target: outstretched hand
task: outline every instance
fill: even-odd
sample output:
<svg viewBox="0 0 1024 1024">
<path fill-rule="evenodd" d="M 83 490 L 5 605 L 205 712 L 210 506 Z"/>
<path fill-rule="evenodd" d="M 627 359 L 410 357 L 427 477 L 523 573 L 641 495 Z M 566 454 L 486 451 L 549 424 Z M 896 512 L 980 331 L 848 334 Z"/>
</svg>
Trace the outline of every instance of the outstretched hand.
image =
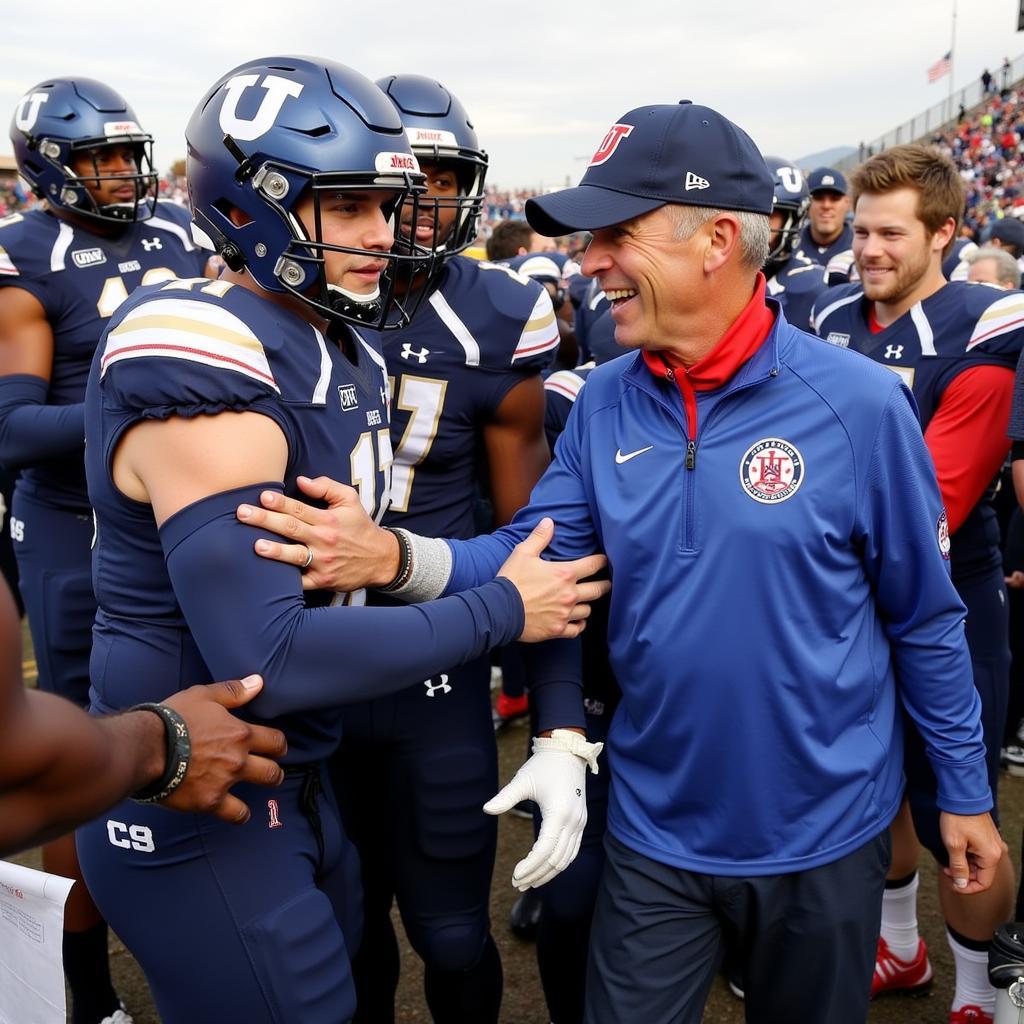
<svg viewBox="0 0 1024 1024">
<path fill-rule="evenodd" d="M 554 522 L 546 516 L 525 540 L 518 544 L 497 574 L 512 581 L 520 592 L 526 613 L 525 625 L 519 639 L 524 642 L 534 642 L 555 638 L 574 638 L 582 632 L 590 613 L 590 604 L 608 592 L 611 585 L 608 580 L 579 582 L 603 569 L 608 564 L 604 555 L 592 555 L 572 561 L 561 562 L 545 561 L 540 556 L 554 537 Z"/>
<path fill-rule="evenodd" d="M 180 811 L 212 814 L 231 823 L 242 824 L 250 818 L 250 810 L 244 802 L 229 792 L 232 786 L 242 781 L 271 786 L 279 784 L 284 776 L 281 767 L 270 758 L 283 756 L 287 749 L 285 735 L 277 729 L 246 723 L 231 713 L 229 709 L 244 706 L 260 693 L 263 683 L 258 675 L 241 679 L 194 686 L 173 695 L 162 702 L 182 716 L 188 727 L 191 744 L 191 757 L 185 779 L 162 804 Z"/>
<path fill-rule="evenodd" d="M 374 523 L 363 507 L 357 490 L 325 476 L 313 479 L 301 476 L 296 480 L 303 493 L 313 500 L 326 503 L 328 508 L 316 507 L 274 491 L 265 491 L 260 494 L 261 508 L 243 503 L 235 512 L 240 522 L 272 532 L 287 539 L 286 543 L 264 539 L 256 540 L 255 551 L 262 557 L 294 565 L 303 570 L 302 585 L 305 590 L 327 589 L 343 593 L 386 585 L 397 575 L 399 564 L 398 544 L 394 536 Z"/>
</svg>

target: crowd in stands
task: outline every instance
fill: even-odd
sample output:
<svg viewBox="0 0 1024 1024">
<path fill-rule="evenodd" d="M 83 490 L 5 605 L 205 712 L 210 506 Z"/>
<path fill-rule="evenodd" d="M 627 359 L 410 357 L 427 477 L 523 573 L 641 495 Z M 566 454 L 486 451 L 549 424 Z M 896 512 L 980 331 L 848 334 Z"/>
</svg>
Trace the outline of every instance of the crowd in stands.
<svg viewBox="0 0 1024 1024">
<path fill-rule="evenodd" d="M 1024 216 L 1024 150 L 1021 145 L 1024 134 L 1024 92 L 1004 88 L 970 113 L 962 112 L 957 126 L 932 136 L 932 142 L 951 157 L 959 168 L 967 186 L 967 205 L 961 234 L 981 243 L 986 239 L 993 223 L 1004 216 Z"/>
</svg>

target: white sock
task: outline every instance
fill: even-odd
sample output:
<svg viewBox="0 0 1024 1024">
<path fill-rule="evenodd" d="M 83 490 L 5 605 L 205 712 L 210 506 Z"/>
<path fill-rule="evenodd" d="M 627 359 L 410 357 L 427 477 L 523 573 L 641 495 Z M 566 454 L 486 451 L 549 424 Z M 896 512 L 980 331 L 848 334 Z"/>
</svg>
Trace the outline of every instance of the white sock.
<svg viewBox="0 0 1024 1024">
<path fill-rule="evenodd" d="M 955 1011 L 966 1005 L 976 1005 L 988 1014 L 994 1014 L 997 994 L 996 989 L 990 984 L 988 974 L 988 953 L 967 948 L 955 940 L 947 931 L 947 940 L 953 955 L 955 968 L 955 990 L 951 1009 Z"/>
<path fill-rule="evenodd" d="M 916 910 L 916 902 L 919 883 L 918 874 L 915 872 L 910 882 L 898 888 L 885 888 L 883 895 L 881 926 L 881 936 L 886 942 L 893 954 L 902 960 L 911 961 L 917 955 L 920 938 Z"/>
</svg>

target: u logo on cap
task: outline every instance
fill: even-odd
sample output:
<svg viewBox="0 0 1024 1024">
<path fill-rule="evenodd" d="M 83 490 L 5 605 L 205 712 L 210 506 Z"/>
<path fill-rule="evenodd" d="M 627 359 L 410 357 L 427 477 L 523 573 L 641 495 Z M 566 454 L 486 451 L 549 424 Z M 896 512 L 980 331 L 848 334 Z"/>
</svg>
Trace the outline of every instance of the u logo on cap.
<svg viewBox="0 0 1024 1024">
<path fill-rule="evenodd" d="M 630 135 L 635 126 L 626 124 L 614 124 L 606 134 L 597 150 L 594 154 L 588 166 L 592 167 L 604 163 L 610 158 L 621 141 Z"/>
</svg>

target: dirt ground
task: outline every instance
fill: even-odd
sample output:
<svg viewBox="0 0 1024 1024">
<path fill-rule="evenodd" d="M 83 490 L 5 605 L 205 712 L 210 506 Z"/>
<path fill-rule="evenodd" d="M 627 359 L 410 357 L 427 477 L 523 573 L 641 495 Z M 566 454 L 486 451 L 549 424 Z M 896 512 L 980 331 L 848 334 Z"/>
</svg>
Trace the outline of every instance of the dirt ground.
<svg viewBox="0 0 1024 1024">
<path fill-rule="evenodd" d="M 526 820 L 505 816 L 500 825 L 498 859 L 492 893 L 493 930 L 503 961 L 506 984 L 500 1024 L 548 1024 L 539 982 L 533 945 L 514 938 L 507 925 L 508 913 L 516 894 L 510 884 L 512 868 L 531 843 L 531 825 Z M 889 996 L 872 1005 L 868 1019 L 869 1024 L 946 1024 L 952 988 L 952 965 L 935 897 L 934 872 L 929 859 L 923 856 L 918 914 L 935 971 L 935 981 L 929 996 L 914 998 Z M 115 938 L 111 940 L 112 961 L 116 986 L 138 1024 L 159 1024 L 144 978 L 133 958 Z M 430 1024 L 422 993 L 422 976 L 417 959 L 402 937 L 403 975 L 398 997 L 397 1019 L 404 1024 Z M 1024 822 L 1024 779 L 1002 776 L 1000 802 L 1004 833 L 1019 871 L 1020 833 Z M 719 978 L 715 984 L 703 1019 L 708 1024 L 743 1024 L 743 1007 Z M 498 738 L 503 780 L 511 776 L 522 759 L 526 741 L 524 728 L 511 727 Z M 38 851 L 31 851 L 16 860 L 39 868 Z"/>
</svg>

